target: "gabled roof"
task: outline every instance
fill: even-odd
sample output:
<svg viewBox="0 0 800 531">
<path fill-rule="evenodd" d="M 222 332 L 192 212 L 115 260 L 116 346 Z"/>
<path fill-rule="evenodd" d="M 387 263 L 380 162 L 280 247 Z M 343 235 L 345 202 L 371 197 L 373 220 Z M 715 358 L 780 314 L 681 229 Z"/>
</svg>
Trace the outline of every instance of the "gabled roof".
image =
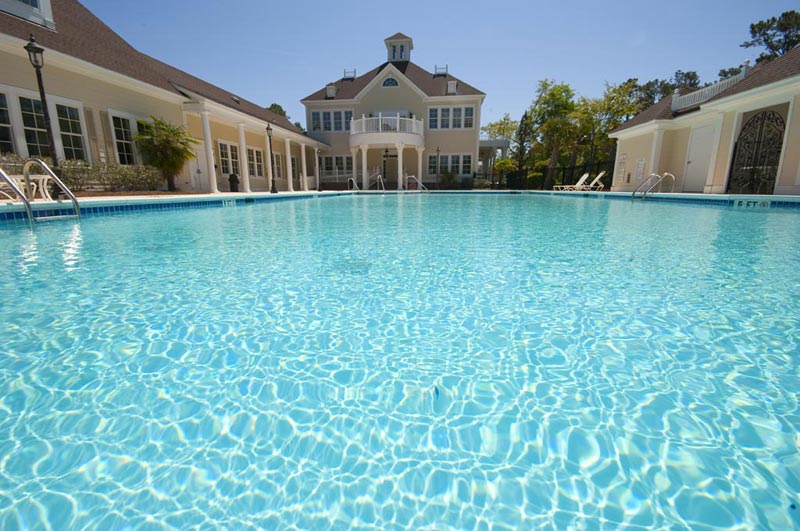
<svg viewBox="0 0 800 531">
<path fill-rule="evenodd" d="M 38 43 L 46 49 L 57 51 L 176 94 L 181 94 L 175 86 L 181 86 L 214 102 L 292 131 L 302 134 L 288 119 L 256 104 L 151 57 L 136 50 L 76 0 L 52 0 L 53 17 L 56 27 L 53 31 L 0 11 L 0 32 L 26 40 L 33 33 Z"/>
<path fill-rule="evenodd" d="M 703 105 L 775 83 L 779 81 L 800 75 L 800 45 L 781 56 L 769 62 L 762 62 L 753 67 L 742 80 L 694 107 L 675 113 L 671 110 L 672 93 L 650 107 L 641 112 L 612 131 L 612 134 L 655 120 L 669 120 L 698 109 Z M 692 90 L 680 89 L 680 95 L 689 94 Z"/>
<path fill-rule="evenodd" d="M 301 101 L 322 101 L 349 100 L 354 98 L 376 77 L 390 64 L 396 68 L 425 94 L 430 97 L 441 96 L 453 96 L 453 94 L 447 94 L 447 81 L 458 81 L 457 86 L 456 96 L 467 95 L 485 95 L 483 92 L 449 74 L 443 75 L 435 75 L 409 61 L 396 61 L 385 63 L 356 78 L 343 78 L 330 84 L 336 85 L 336 95 L 332 98 L 327 98 L 327 92 L 325 87 L 306 97 Z"/>
<path fill-rule="evenodd" d="M 396 40 L 411 40 L 411 38 L 402 33 L 399 32 L 385 39 L 384 42 Z"/>
</svg>

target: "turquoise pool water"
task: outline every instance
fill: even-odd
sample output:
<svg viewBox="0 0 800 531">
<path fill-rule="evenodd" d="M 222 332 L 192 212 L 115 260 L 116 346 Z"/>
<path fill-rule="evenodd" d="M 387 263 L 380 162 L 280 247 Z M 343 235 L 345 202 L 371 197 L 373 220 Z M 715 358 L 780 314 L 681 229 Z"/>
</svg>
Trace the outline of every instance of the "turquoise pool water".
<svg viewBox="0 0 800 531">
<path fill-rule="evenodd" d="M 19 225 L 0 225 L 0 264 L 4 274 L 0 338 L 0 529 L 23 529 L 521 529 L 800 529 L 800 214 L 789 211 L 751 212 L 722 208 L 577 198 L 430 194 L 312 199 L 240 207 L 89 218 L 80 223 L 42 223 L 34 233 Z"/>
</svg>

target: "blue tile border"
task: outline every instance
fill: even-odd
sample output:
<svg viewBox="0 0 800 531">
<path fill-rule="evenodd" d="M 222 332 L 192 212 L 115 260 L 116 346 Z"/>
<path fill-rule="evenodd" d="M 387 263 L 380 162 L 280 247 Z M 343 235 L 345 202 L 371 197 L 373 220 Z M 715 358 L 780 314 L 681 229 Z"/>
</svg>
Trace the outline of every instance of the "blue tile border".
<svg viewBox="0 0 800 531">
<path fill-rule="evenodd" d="M 353 195 L 347 192 L 339 193 L 328 193 L 316 193 L 305 195 L 275 195 L 226 198 L 222 197 L 211 199 L 205 198 L 196 200 L 186 199 L 181 201 L 157 200 L 150 202 L 140 199 L 135 199 L 133 203 L 108 204 L 94 206 L 85 203 L 80 206 L 81 217 L 95 217 L 136 212 L 220 208 L 277 202 L 296 201 L 305 199 L 335 197 Z M 41 219 L 73 215 L 73 210 L 71 206 L 51 208 L 34 208 L 34 218 Z M 19 209 L 0 211 L 0 221 L 27 221 L 27 215 L 21 205 L 13 205 Z"/>
</svg>

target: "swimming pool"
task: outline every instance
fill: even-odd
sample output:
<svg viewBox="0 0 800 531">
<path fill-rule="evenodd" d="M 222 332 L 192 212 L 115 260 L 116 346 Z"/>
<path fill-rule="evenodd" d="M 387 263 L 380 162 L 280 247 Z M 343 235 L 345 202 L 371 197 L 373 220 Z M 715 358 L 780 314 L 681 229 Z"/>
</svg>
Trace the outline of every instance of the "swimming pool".
<svg viewBox="0 0 800 531">
<path fill-rule="evenodd" d="M 790 529 L 799 527 L 800 447 L 800 216 L 796 211 L 742 211 L 726 208 L 568 197 L 415 195 L 345 196 L 202 210 L 130 214 L 42 224 L 33 232 L 20 225 L 0 225 L 0 265 L 5 274 L 0 337 L 0 521 L 1 529 L 189 529 Z"/>
</svg>

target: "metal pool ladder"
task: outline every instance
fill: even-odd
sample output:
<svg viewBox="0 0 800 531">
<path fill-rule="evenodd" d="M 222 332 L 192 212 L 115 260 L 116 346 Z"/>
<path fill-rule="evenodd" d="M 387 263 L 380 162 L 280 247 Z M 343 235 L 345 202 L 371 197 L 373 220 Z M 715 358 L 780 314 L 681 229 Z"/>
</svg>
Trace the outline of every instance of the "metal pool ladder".
<svg viewBox="0 0 800 531">
<path fill-rule="evenodd" d="M 40 166 L 49 176 L 62 192 L 70 198 L 73 208 L 73 216 L 80 220 L 80 207 L 77 199 L 71 191 L 55 173 L 40 159 L 32 158 L 27 161 L 23 167 L 23 174 L 25 182 L 26 193 L 30 191 L 30 169 L 35 165 Z M 71 216 L 67 215 L 65 216 L 57 216 L 41 219 L 59 219 Z M 31 217 L 35 221 L 37 218 Z"/>
<path fill-rule="evenodd" d="M 666 172 L 661 175 L 655 173 L 651 173 L 633 192 L 630 199 L 635 199 L 638 192 L 647 186 L 647 188 L 643 191 L 639 197 L 643 200 L 646 200 L 646 195 L 652 191 L 656 186 L 660 186 L 662 182 L 665 178 L 671 178 L 671 186 L 670 193 L 674 192 L 675 178 L 673 174 Z"/>
</svg>

